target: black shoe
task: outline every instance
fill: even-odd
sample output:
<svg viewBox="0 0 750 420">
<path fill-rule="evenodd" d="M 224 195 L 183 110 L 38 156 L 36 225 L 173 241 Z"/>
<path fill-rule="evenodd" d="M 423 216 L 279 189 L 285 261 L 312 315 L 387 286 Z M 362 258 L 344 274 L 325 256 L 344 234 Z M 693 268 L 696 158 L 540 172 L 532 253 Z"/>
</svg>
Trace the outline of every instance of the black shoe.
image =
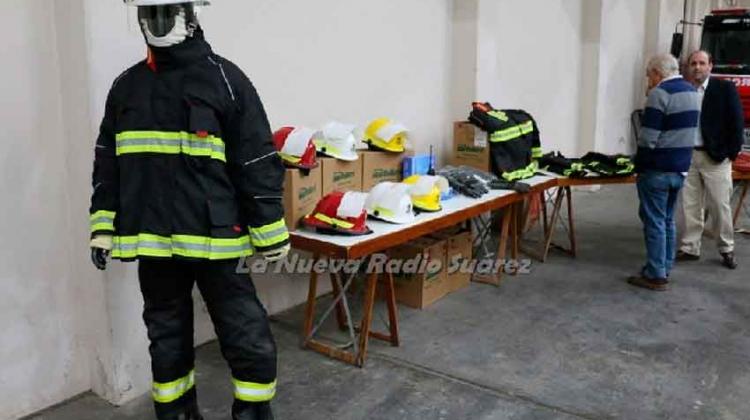
<svg viewBox="0 0 750 420">
<path fill-rule="evenodd" d="M 258 403 L 256 406 L 256 415 L 258 420 L 275 420 L 272 412 L 270 402 L 266 402 L 264 403 Z"/>
<path fill-rule="evenodd" d="M 666 291 L 667 289 L 668 281 L 665 279 L 651 279 L 646 277 L 642 275 L 635 275 L 637 276 L 632 276 L 627 279 L 627 282 L 632 285 L 644 288 L 655 291 Z"/>
<path fill-rule="evenodd" d="M 235 401 L 233 408 L 233 420 L 274 420 L 270 402 L 264 402 L 252 403 Z"/>
<path fill-rule="evenodd" d="M 169 420 L 204 420 L 204 419 L 198 410 L 194 411 L 191 410 L 180 414 L 173 417 L 169 417 Z"/>
<path fill-rule="evenodd" d="M 676 257 L 676 261 L 682 261 L 680 262 L 689 261 L 696 261 L 700 259 L 700 256 L 698 255 L 691 254 L 680 250 L 680 251 L 677 252 Z"/>
<path fill-rule="evenodd" d="M 738 265 L 735 259 L 734 254 L 733 252 L 729 252 L 725 253 L 721 253 L 722 261 L 722 265 L 730 269 L 735 269 L 739 266 Z"/>
</svg>

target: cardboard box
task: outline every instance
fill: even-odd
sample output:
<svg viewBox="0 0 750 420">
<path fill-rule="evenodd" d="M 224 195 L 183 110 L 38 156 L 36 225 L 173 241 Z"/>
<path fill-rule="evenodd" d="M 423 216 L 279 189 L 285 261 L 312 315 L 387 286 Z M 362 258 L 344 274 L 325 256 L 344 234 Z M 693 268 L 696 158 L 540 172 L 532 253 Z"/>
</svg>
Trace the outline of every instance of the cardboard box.
<svg viewBox="0 0 750 420">
<path fill-rule="evenodd" d="M 471 283 L 472 272 L 461 272 L 462 266 L 469 266 L 469 263 L 473 257 L 473 238 L 470 230 L 463 230 L 459 227 L 454 227 L 429 235 L 436 239 L 445 241 L 445 247 L 447 267 L 446 283 L 448 294 L 466 287 Z"/>
<path fill-rule="evenodd" d="M 378 183 L 386 181 L 397 182 L 401 181 L 402 171 L 402 161 L 405 156 L 412 155 L 408 151 L 402 154 L 377 151 L 360 151 L 360 159 L 362 162 L 362 191 L 368 191 Z"/>
<path fill-rule="evenodd" d="M 343 191 L 362 191 L 362 166 L 361 162 L 357 161 L 348 162 L 328 157 L 330 158 L 318 158 L 321 163 L 322 181 L 322 195 L 325 195 L 336 190 Z"/>
<path fill-rule="evenodd" d="M 390 257 L 404 262 L 400 270 L 393 273 L 395 286 L 396 300 L 404 305 L 418 309 L 424 309 L 447 294 L 446 276 L 447 268 L 445 258 L 446 241 L 430 238 L 421 238 L 407 244 L 393 249 L 389 251 Z M 412 261 L 411 265 L 424 270 L 408 270 L 408 261 Z M 434 263 L 435 267 L 429 267 L 433 261 L 440 264 Z"/>
<path fill-rule="evenodd" d="M 452 153 L 450 161 L 451 165 L 457 166 L 466 165 L 484 171 L 490 171 L 490 157 L 487 133 L 483 131 L 474 125 L 465 121 L 454 123 L 454 137 Z"/>
<path fill-rule="evenodd" d="M 465 231 L 453 236 L 448 240 L 446 249 L 447 251 L 446 257 L 449 271 L 447 276 L 447 280 L 449 292 L 454 292 L 469 286 L 471 282 L 472 272 L 463 272 L 459 269 L 463 266 L 468 267 L 470 262 L 473 257 L 473 238 L 470 231 Z"/>
<path fill-rule="evenodd" d="M 283 202 L 285 214 L 285 221 L 290 231 L 296 230 L 301 219 L 308 214 L 312 212 L 322 196 L 322 183 L 321 168 L 320 166 L 310 171 L 308 175 L 298 169 L 287 169 L 285 175 Z"/>
</svg>

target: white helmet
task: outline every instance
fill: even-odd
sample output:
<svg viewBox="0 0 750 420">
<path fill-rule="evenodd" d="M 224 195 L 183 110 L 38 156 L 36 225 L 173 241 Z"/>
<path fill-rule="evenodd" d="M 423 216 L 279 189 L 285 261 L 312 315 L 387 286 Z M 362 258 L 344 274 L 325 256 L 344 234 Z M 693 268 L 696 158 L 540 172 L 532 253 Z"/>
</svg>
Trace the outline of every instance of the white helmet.
<svg viewBox="0 0 750 420">
<path fill-rule="evenodd" d="M 365 203 L 365 207 L 369 215 L 385 221 L 397 224 L 408 224 L 414 222 L 415 216 L 413 209 L 411 197 L 408 193 L 410 186 L 405 184 L 389 182 L 383 182 L 376 185 L 370 192 Z"/>
<path fill-rule="evenodd" d="M 182 43 L 186 39 L 192 36 L 199 25 L 198 16 L 200 6 L 210 5 L 210 0 L 124 0 L 125 4 L 138 7 L 138 22 L 142 32 L 148 44 L 154 47 L 168 47 Z"/>
<path fill-rule="evenodd" d="M 341 123 L 333 121 L 326 124 L 320 131 L 315 134 L 313 141 L 318 152 L 334 158 L 346 161 L 353 161 L 358 160 L 358 155 L 355 150 L 356 144 L 356 138 L 354 134 L 356 126 Z"/>
</svg>

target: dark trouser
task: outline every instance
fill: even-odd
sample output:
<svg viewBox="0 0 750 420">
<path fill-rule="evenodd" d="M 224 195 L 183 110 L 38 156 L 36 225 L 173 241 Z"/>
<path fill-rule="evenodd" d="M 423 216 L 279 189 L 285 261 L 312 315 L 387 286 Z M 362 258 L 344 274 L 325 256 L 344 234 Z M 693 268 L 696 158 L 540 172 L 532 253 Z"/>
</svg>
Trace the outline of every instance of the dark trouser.
<svg viewBox="0 0 750 420">
<path fill-rule="evenodd" d="M 216 331 L 222 352 L 231 369 L 235 392 L 234 419 L 253 419 L 254 403 L 271 401 L 275 393 L 276 377 L 276 347 L 270 330 L 266 312 L 256 295 L 253 283 L 247 274 L 236 274 L 237 260 L 194 262 L 167 259 L 163 260 L 144 260 L 139 261 L 139 281 L 144 300 L 143 316 L 148 332 L 154 385 L 153 389 L 157 418 L 167 419 L 196 407 L 196 393 L 194 383 L 193 303 L 192 290 L 196 282 L 205 301 Z"/>
<path fill-rule="evenodd" d="M 641 273 L 646 277 L 652 279 L 665 280 L 669 275 L 674 264 L 676 241 L 676 232 L 674 218 L 675 205 L 685 177 L 678 173 L 647 172 L 638 175 L 637 186 L 640 203 L 639 214 L 644 226 L 644 234 L 647 253 L 647 261 Z"/>
</svg>

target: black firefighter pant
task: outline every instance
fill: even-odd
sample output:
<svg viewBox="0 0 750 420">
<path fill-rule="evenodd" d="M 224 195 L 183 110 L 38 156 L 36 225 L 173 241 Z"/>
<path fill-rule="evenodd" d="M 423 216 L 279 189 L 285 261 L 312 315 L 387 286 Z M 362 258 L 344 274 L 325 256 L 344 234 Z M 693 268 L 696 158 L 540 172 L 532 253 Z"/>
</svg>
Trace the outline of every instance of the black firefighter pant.
<svg viewBox="0 0 750 420">
<path fill-rule="evenodd" d="M 196 408 L 196 392 L 194 384 L 193 302 L 192 291 L 196 282 L 206 304 L 217 334 L 222 353 L 230 367 L 235 387 L 234 418 L 244 418 L 243 411 L 252 411 L 252 402 L 269 401 L 275 393 L 276 369 L 276 347 L 270 330 L 266 311 L 258 299 L 253 283 L 247 274 L 237 274 L 238 260 L 196 262 L 177 260 L 144 260 L 139 261 L 139 281 L 144 300 L 143 316 L 148 332 L 154 387 L 153 392 L 158 419 L 170 418 L 176 414 Z"/>
</svg>

